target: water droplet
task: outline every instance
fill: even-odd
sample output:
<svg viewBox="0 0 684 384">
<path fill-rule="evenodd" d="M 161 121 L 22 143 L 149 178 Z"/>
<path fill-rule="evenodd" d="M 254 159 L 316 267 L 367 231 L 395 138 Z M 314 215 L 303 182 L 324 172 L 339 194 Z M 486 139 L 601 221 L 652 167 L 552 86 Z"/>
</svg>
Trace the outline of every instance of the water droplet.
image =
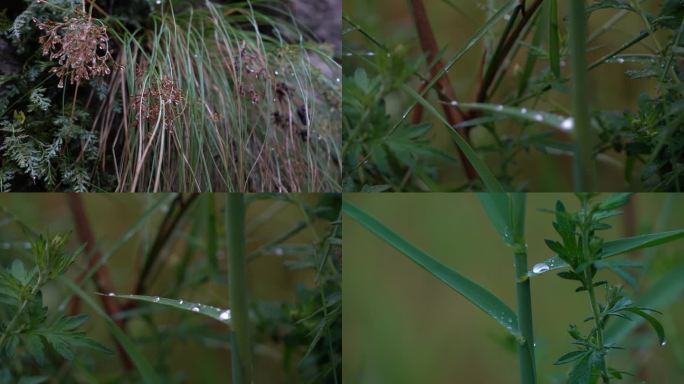
<svg viewBox="0 0 684 384">
<path fill-rule="evenodd" d="M 569 131 L 573 129 L 574 127 L 574 119 L 571 117 L 564 119 L 562 123 L 561 124 L 561 129 L 567 131 Z"/>
<path fill-rule="evenodd" d="M 496 108 L 497 111 L 502 111 L 504 109 L 503 105 L 497 105 Z"/>
<path fill-rule="evenodd" d="M 521 111 L 521 113 L 526 114 L 528 112 L 527 108 L 522 108 Z"/>
<path fill-rule="evenodd" d="M 107 294 L 109 295 L 107 296 L 113 297 L 111 296 L 115 296 L 115 293 L 111 292 Z"/>
<path fill-rule="evenodd" d="M 154 302 L 159 302 L 160 300 L 160 298 L 159 297 L 155 297 L 154 300 Z"/>
<path fill-rule="evenodd" d="M 156 0 L 156 4 L 159 5 L 163 2 L 160 0 Z"/>
<path fill-rule="evenodd" d="M 667 345 L 667 341 L 663 340 L 665 341 L 662 341 L 660 345 L 664 347 Z"/>
<path fill-rule="evenodd" d="M 185 301 L 181 299 L 179 302 L 179 304 L 183 304 L 184 302 Z"/>
<path fill-rule="evenodd" d="M 371 51 L 367 52 L 366 55 L 370 57 L 375 56 L 375 53 Z"/>
<path fill-rule="evenodd" d="M 542 114 L 537 113 L 536 115 L 535 113 L 534 119 L 539 122 L 545 121 L 544 120 L 544 118 Z"/>
<path fill-rule="evenodd" d="M 459 102 L 455 100 L 452 100 L 450 103 L 450 105 L 455 107 L 459 106 Z"/>
<path fill-rule="evenodd" d="M 339 78 L 337 78 L 335 79 L 336 83 L 340 83 L 341 81 L 341 79 Z"/>
<path fill-rule="evenodd" d="M 275 248 L 274 247 L 273 251 L 276 256 L 282 256 L 284 253 L 283 249 L 279 247 Z"/>
<path fill-rule="evenodd" d="M 510 14 L 506 14 L 504 17 L 504 20 L 508 21 L 509 19 L 510 21 L 511 16 Z"/>
<path fill-rule="evenodd" d="M 279 71 L 275 70 L 277 71 L 274 71 L 274 75 L 277 76 L 279 75 Z"/>
<path fill-rule="evenodd" d="M 231 316 L 230 310 L 226 310 L 220 314 L 219 318 L 224 321 L 228 320 L 232 317 Z"/>
<path fill-rule="evenodd" d="M 199 312 L 199 308 L 196 306 L 192 308 L 192 311 L 195 312 Z"/>
<path fill-rule="evenodd" d="M 623 64 L 625 61 L 625 59 L 621 57 L 617 59 L 617 61 L 619 64 Z"/>
<path fill-rule="evenodd" d="M 545 263 L 539 263 L 534 265 L 532 271 L 536 274 L 540 274 L 545 272 L 549 270 L 551 268 Z"/>
</svg>

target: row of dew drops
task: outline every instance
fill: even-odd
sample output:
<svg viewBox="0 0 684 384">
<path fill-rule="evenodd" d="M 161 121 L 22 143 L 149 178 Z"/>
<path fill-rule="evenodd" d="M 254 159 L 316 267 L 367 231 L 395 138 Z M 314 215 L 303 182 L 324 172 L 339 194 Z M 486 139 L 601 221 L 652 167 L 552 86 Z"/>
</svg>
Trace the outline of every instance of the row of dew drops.
<svg viewBox="0 0 684 384">
<path fill-rule="evenodd" d="M 196 313 L 200 312 L 200 308 L 210 308 L 216 311 L 217 313 L 220 312 L 219 319 L 223 321 L 229 321 L 231 318 L 231 311 L 228 309 L 224 309 L 213 307 L 207 306 L 203 304 L 191 303 L 186 303 L 181 299 L 176 302 L 180 305 L 191 305 L 191 311 Z M 156 296 L 153 301 L 156 303 L 159 303 L 161 299 L 159 296 Z M 115 293 L 111 292 L 106 295 L 112 297 L 117 296 Z"/>
</svg>

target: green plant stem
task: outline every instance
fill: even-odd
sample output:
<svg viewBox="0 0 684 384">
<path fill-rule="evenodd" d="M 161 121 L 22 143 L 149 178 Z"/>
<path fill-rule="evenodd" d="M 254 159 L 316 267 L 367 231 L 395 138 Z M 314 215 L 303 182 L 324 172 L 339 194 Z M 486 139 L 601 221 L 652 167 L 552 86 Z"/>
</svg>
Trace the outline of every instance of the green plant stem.
<svg viewBox="0 0 684 384">
<path fill-rule="evenodd" d="M 233 382 L 240 384 L 252 384 L 252 354 L 248 313 L 246 281 L 245 232 L 245 210 L 244 195 L 240 193 L 226 193 L 225 221 L 227 236 L 227 253 L 229 257 L 228 275 L 230 291 L 230 302 L 232 318 L 231 324 L 233 329 L 232 342 L 233 349 L 232 354 Z"/>
<path fill-rule="evenodd" d="M 518 347 L 520 370 L 520 382 L 526 384 L 532 384 L 536 383 L 536 376 L 532 311 L 530 288 L 530 280 L 527 276 L 527 255 L 525 250 L 515 252 L 515 265 L 517 280 L 516 286 L 517 308 L 520 332 L 524 340 Z"/>
<path fill-rule="evenodd" d="M 595 165 L 593 159 L 593 151 L 596 141 L 590 123 L 590 116 L 588 82 L 588 68 L 586 54 L 586 25 L 585 0 L 570 1 L 570 45 L 572 76 L 574 85 L 572 94 L 574 121 L 576 136 L 575 177 L 575 190 L 580 191 L 594 191 L 596 178 Z"/>
<path fill-rule="evenodd" d="M 589 297 L 593 315 L 595 321 L 596 337 L 596 347 L 599 352 L 604 353 L 604 345 L 603 326 L 600 315 L 600 308 L 595 293 L 592 275 L 591 266 L 584 271 L 584 285 L 587 290 Z M 591 224 L 592 217 L 589 213 L 589 199 L 585 196 L 582 200 L 582 212 L 583 216 L 582 229 L 582 244 L 583 260 L 588 260 L 591 256 L 589 253 L 589 231 L 588 229 Z M 602 376 L 605 384 L 609 382 L 609 377 L 603 372 Z M 604 354 L 601 354 L 603 360 L 605 360 Z M 605 367 L 605 364 L 601 365 Z"/>
</svg>

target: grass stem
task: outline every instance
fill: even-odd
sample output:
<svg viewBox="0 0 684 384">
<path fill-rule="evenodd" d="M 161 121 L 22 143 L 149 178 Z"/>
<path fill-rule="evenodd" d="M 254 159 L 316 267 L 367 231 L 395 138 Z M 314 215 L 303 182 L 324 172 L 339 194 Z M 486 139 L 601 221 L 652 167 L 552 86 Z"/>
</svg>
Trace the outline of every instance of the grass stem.
<svg viewBox="0 0 684 384">
<path fill-rule="evenodd" d="M 232 344 L 233 348 L 232 354 L 233 382 L 239 384 L 252 384 L 252 355 L 248 313 L 246 278 L 245 237 L 245 210 L 244 195 L 240 193 L 226 193 L 225 221 L 227 236 L 227 252 L 229 259 L 228 274 L 230 293 L 230 302 L 232 317 Z"/>
<path fill-rule="evenodd" d="M 574 120 L 577 146 L 575 160 L 575 190 L 580 191 L 595 191 L 596 174 L 595 165 L 593 159 L 593 151 L 596 141 L 591 127 L 588 85 L 588 68 L 586 54 L 587 50 L 586 37 L 586 24 L 585 1 L 570 1 L 570 44 L 572 76 L 574 85 L 572 95 Z"/>
<path fill-rule="evenodd" d="M 519 344 L 518 350 L 520 369 L 520 382 L 526 384 L 532 384 L 536 383 L 536 373 L 534 347 L 534 340 L 530 286 L 530 280 L 526 277 L 528 269 L 527 266 L 527 256 L 526 251 L 522 250 L 515 253 L 515 264 L 517 280 L 516 289 L 518 320 L 521 333 L 525 341 Z"/>
</svg>

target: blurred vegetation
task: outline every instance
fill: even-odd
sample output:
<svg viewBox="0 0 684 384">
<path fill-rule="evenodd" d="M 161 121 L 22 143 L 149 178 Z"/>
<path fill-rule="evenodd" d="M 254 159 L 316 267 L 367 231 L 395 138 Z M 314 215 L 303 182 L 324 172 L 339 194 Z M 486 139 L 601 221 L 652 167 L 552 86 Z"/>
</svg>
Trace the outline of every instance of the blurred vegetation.
<svg viewBox="0 0 684 384">
<path fill-rule="evenodd" d="M 486 314 L 352 220 L 347 220 L 344 227 L 345 274 L 355 279 L 345 279 L 343 289 L 345 294 L 344 335 L 344 380 L 361 383 L 387 382 L 398 383 L 431 382 L 518 383 L 517 341 Z M 514 306 L 516 294 L 512 287 L 516 280 L 511 258 L 512 248 L 505 246 L 475 194 L 355 194 L 344 198 L 374 216 L 401 236 L 452 269 L 488 288 L 510 306 Z M 613 350 L 609 356 L 609 364 L 634 374 L 620 382 L 680 383 L 684 377 L 684 306 L 684 264 L 680 258 L 684 243 L 679 240 L 665 246 L 630 253 L 627 259 L 644 264 L 644 268 L 627 271 L 636 281 L 632 282 L 600 270 L 595 279 L 626 286 L 637 303 L 650 306 L 663 313 L 656 316 L 664 326 L 668 344 L 661 346 L 657 335 L 644 324 L 637 327 L 634 321 L 615 321 L 626 326 L 619 332 L 608 327 L 609 343 L 617 342 L 625 350 Z M 584 335 L 593 325 L 580 321 L 591 309 L 584 294 L 574 293 L 575 284 L 559 278 L 552 271 L 530 278 L 539 383 L 565 383 L 569 367 L 552 365 L 570 348 L 566 325 L 573 322 Z M 613 228 L 602 231 L 601 236 L 608 240 L 684 227 L 684 199 L 677 195 L 639 194 L 632 197 L 622 216 L 605 219 Z M 553 210 L 557 200 L 564 202 L 569 212 L 577 211 L 581 206 L 572 194 L 529 194 L 526 211 L 526 239 L 530 267 L 553 256 L 543 239 L 558 239 L 558 234 L 552 225 L 553 215 L 541 210 Z"/>
<path fill-rule="evenodd" d="M 134 195 L 114 194 L 80 195 L 49 194 L 37 195 L 13 194 L 0 197 L 0 219 L 4 236 L 0 245 L 0 323 L 3 327 L 0 382 L 18 382 L 20 377 L 31 382 L 231 382 L 231 329 L 229 319 L 213 314 L 219 322 L 201 315 L 210 309 L 231 307 L 227 278 L 226 228 L 222 219 L 223 195 Z M 256 383 L 341 383 L 341 230 L 339 214 L 341 196 L 332 194 L 296 195 L 245 195 L 247 207 L 245 228 L 247 264 L 246 283 Z M 176 303 L 197 303 L 198 310 L 173 308 L 158 297 L 177 299 Z M 149 302 L 128 300 L 126 294 L 150 295 Z M 13 320 L 24 299 L 29 301 L 26 310 Z M 41 234 L 71 232 L 71 237 L 64 235 L 42 238 Z M 82 347 L 87 346 L 100 350 L 93 352 Z"/>
<path fill-rule="evenodd" d="M 415 31 L 419 23 L 417 1 L 398 2 L 385 0 L 370 2 L 352 0 L 344 2 L 345 25 L 344 42 L 344 189 L 351 191 L 444 191 L 485 189 L 460 158 L 455 135 L 462 134 L 484 159 L 504 187 L 509 190 L 560 191 L 573 189 L 572 163 L 576 148 L 572 120 L 566 119 L 566 124 L 556 124 L 547 116 L 570 116 L 572 111 L 568 23 L 568 0 L 526 1 L 527 13 L 517 8 L 518 1 L 486 0 L 464 2 L 446 0 L 425 2 L 426 14 L 439 47 L 435 55 L 426 55 L 426 38 Z M 684 7 L 678 0 L 646 1 L 639 0 L 607 1 L 587 0 L 589 83 L 593 133 L 599 141 L 592 146 L 598 173 L 598 190 L 680 190 L 682 182 L 682 99 Z M 435 91 L 425 92 L 426 82 L 432 84 L 438 61 L 447 66 L 448 87 L 438 81 Z M 504 36 L 511 36 L 520 27 L 520 35 L 503 50 Z M 505 59 L 495 57 L 500 50 L 509 52 Z"/>
</svg>

